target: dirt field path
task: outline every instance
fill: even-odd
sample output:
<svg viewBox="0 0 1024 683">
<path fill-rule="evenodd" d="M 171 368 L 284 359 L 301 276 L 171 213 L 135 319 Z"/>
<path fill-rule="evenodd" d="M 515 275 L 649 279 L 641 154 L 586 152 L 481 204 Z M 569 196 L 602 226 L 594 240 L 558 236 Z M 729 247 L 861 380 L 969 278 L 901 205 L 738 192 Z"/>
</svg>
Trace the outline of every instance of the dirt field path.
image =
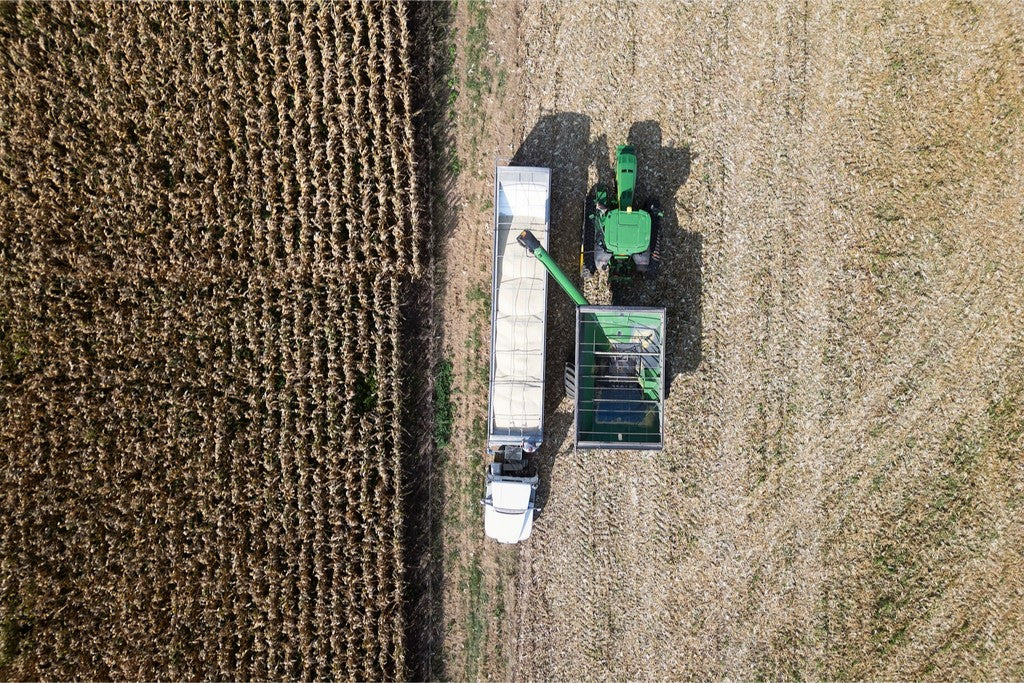
<svg viewBox="0 0 1024 683">
<path fill-rule="evenodd" d="M 479 661 L 507 656 L 510 660 L 463 670 L 464 649 L 454 645 L 450 671 L 519 679 L 585 678 L 989 676 L 1023 674 L 1021 572 L 1011 556 L 1022 540 L 1022 339 L 1024 266 L 1021 159 L 1022 13 L 990 5 L 926 3 L 907 11 L 880 3 L 852 16 L 812 2 L 769 7 L 744 2 L 715 9 L 678 4 L 497 4 L 487 16 L 487 63 L 500 85 L 482 99 L 487 116 L 471 135 L 460 131 L 463 196 L 486 196 L 494 155 L 553 168 L 552 255 L 566 266 L 574 264 L 583 192 L 607 172 L 614 146 L 628 139 L 639 147 L 639 186 L 666 204 L 670 228 L 660 282 L 635 289 L 635 301 L 668 306 L 672 380 L 664 451 L 656 454 L 573 452 L 569 403 L 549 381 L 547 442 L 541 457 L 545 511 L 516 562 L 469 531 L 467 544 L 485 556 L 502 554 L 500 575 L 519 587 L 489 619 Z M 549 299 L 549 377 L 559 377 L 570 347 L 572 309 L 554 288 Z M 484 206 L 464 211 L 460 231 L 486 241 L 490 222 Z M 465 594 L 454 583 L 450 594 L 453 642 L 463 639 Z M 476 241 L 464 269 L 489 266 L 489 250 Z M 472 8 L 460 8 L 465 31 Z"/>
</svg>

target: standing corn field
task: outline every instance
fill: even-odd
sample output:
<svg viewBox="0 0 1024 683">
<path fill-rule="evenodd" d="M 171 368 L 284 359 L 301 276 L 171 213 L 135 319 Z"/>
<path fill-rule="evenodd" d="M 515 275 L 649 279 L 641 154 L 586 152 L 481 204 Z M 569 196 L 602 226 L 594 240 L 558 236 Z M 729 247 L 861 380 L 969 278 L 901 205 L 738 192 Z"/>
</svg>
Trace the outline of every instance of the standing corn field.
<svg viewBox="0 0 1024 683">
<path fill-rule="evenodd" d="M 0 621 L 3 629 L 0 674 L 3 678 L 391 678 L 404 675 L 404 651 L 399 302 L 421 269 L 410 95 L 410 29 L 405 5 L 92 5 L 82 4 L 0 6 L 0 395 Z"/>
</svg>

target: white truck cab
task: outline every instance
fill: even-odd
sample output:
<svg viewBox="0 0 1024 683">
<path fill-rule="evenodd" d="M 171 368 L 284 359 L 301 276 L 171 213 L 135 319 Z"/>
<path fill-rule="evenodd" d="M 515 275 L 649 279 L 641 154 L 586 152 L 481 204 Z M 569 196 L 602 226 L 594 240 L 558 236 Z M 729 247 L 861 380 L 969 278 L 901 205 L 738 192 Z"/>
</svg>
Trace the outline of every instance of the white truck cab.
<svg viewBox="0 0 1024 683">
<path fill-rule="evenodd" d="M 485 535 L 501 543 L 515 543 L 528 539 L 532 531 L 534 516 L 538 476 L 512 476 L 503 474 L 503 464 L 495 462 L 491 464 L 487 474 L 485 496 L 483 500 Z"/>
</svg>

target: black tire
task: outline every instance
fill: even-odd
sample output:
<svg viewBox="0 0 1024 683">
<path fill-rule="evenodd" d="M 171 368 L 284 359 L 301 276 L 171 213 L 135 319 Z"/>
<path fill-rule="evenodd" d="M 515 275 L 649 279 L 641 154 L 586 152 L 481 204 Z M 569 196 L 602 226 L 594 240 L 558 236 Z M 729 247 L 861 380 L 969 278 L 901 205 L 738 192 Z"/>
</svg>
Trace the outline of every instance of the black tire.
<svg viewBox="0 0 1024 683">
<path fill-rule="evenodd" d="M 645 274 L 645 279 L 653 279 L 657 276 L 661 263 L 661 253 L 662 225 L 664 215 L 656 201 L 653 200 L 647 203 L 647 210 L 651 218 L 652 225 L 651 230 L 650 260 L 649 265 Z"/>
<path fill-rule="evenodd" d="M 575 400 L 576 396 L 577 384 L 575 366 L 574 362 L 566 362 L 564 369 L 564 389 L 567 397 L 571 399 Z"/>
<path fill-rule="evenodd" d="M 582 231 L 580 267 L 581 277 L 588 278 L 596 272 L 594 253 L 596 237 L 595 227 L 596 215 L 596 208 L 593 190 L 588 195 L 585 201 Z"/>
</svg>

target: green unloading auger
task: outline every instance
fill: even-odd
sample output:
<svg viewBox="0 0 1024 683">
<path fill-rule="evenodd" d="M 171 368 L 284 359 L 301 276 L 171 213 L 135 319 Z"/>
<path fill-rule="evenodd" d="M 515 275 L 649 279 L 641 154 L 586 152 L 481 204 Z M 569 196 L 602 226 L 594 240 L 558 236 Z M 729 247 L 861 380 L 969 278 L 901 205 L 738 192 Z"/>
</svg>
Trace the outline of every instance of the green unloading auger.
<svg viewBox="0 0 1024 683">
<path fill-rule="evenodd" d="M 574 302 L 578 306 L 586 306 L 590 303 L 572 282 L 568 278 L 549 254 L 541 245 L 538 239 L 528 230 L 523 230 L 516 239 L 518 243 L 525 248 L 543 264 L 554 280 L 558 283 Z"/>
</svg>

